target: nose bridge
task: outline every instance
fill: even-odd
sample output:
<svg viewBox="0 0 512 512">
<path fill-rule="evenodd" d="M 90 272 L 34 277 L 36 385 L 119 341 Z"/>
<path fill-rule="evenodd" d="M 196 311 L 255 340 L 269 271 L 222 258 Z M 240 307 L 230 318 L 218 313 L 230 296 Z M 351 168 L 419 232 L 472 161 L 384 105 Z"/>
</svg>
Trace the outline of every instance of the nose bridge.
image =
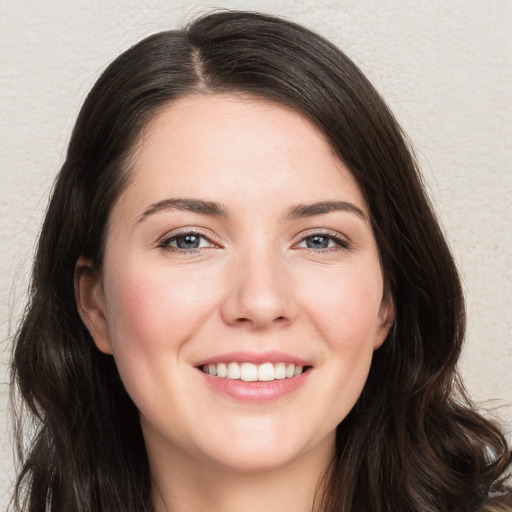
<svg viewBox="0 0 512 512">
<path fill-rule="evenodd" d="M 237 252 L 230 281 L 229 294 L 226 301 L 224 315 L 227 322 L 233 324 L 249 324 L 254 327 L 261 328 L 273 323 L 284 323 L 290 320 L 293 314 L 291 290 L 289 281 L 281 252 L 272 246 L 267 239 L 266 243 L 256 244 L 249 244 Z"/>
</svg>

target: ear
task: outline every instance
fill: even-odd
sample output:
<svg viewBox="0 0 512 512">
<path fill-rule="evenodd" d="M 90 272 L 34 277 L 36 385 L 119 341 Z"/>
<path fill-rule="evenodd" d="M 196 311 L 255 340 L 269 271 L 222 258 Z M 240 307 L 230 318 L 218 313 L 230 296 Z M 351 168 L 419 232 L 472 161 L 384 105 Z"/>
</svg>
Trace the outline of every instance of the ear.
<svg viewBox="0 0 512 512">
<path fill-rule="evenodd" d="M 108 328 L 103 287 L 103 282 L 101 273 L 93 264 L 89 259 L 80 257 L 75 265 L 74 284 L 75 299 L 78 312 L 83 322 L 89 331 L 98 349 L 102 352 L 107 354 L 111 354 L 112 350 Z"/>
<path fill-rule="evenodd" d="M 378 314 L 377 328 L 374 345 L 374 350 L 378 349 L 384 342 L 394 322 L 395 316 L 395 310 L 393 298 L 389 292 L 385 291 L 381 303 Z"/>
</svg>

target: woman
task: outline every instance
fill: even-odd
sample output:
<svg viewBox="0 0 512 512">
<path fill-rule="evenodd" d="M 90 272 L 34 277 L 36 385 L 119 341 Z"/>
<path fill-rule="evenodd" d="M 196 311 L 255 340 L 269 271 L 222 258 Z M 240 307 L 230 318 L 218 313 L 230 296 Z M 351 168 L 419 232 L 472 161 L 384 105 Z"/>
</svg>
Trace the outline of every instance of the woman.
<svg viewBox="0 0 512 512">
<path fill-rule="evenodd" d="M 12 376 L 27 407 L 38 420 L 36 434 L 23 459 L 17 494 L 20 510 L 82 511 L 285 510 L 302 511 L 476 511 L 506 492 L 505 476 L 511 457 L 500 430 L 473 410 L 455 371 L 464 333 L 463 299 L 455 265 L 424 193 L 413 157 L 394 118 L 368 81 L 347 57 L 325 40 L 301 27 L 276 18 L 243 12 L 224 12 L 200 18 L 184 30 L 155 34 L 124 53 L 107 68 L 88 96 L 81 111 L 44 222 L 34 269 L 31 302 L 16 339 Z"/>
</svg>

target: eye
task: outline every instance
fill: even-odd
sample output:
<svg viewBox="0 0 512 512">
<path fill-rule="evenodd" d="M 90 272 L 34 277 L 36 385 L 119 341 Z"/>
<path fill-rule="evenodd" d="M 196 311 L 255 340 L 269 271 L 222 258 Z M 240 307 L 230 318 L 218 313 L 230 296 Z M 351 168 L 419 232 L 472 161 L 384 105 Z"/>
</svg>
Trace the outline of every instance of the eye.
<svg viewBox="0 0 512 512">
<path fill-rule="evenodd" d="M 159 247 L 168 250 L 192 251 L 195 250 L 215 246 L 208 238 L 198 232 L 190 231 L 188 232 L 184 232 L 172 235 L 166 238 L 160 243 Z"/>
<path fill-rule="evenodd" d="M 347 249 L 349 248 L 349 244 L 347 240 L 336 234 L 314 233 L 303 238 L 295 247 L 309 249 L 317 251 Z"/>
</svg>

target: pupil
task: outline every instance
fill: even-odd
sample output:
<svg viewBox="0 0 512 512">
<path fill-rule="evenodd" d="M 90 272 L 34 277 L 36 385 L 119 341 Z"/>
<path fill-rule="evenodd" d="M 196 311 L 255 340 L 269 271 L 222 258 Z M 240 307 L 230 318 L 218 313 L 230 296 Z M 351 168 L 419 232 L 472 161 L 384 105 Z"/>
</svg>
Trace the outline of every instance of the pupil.
<svg viewBox="0 0 512 512">
<path fill-rule="evenodd" d="M 317 249 L 321 249 L 329 247 L 328 246 L 329 240 L 327 237 L 316 235 L 318 236 L 313 236 L 308 238 L 306 243 L 308 248 Z"/>
<path fill-rule="evenodd" d="M 176 241 L 178 248 L 183 249 L 192 249 L 197 248 L 199 247 L 200 237 L 197 235 L 193 234 L 189 234 L 178 238 Z"/>
</svg>

